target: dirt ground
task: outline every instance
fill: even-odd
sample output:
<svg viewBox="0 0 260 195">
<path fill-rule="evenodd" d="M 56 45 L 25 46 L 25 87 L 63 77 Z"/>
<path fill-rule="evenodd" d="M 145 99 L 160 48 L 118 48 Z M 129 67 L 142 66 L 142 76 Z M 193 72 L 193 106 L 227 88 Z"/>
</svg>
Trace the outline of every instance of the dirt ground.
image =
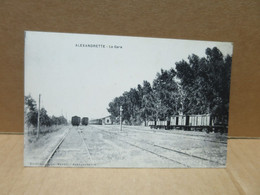
<svg viewBox="0 0 260 195">
<path fill-rule="evenodd" d="M 115 125 L 90 125 L 77 127 L 69 126 L 64 126 L 57 131 L 52 133 L 48 133 L 35 142 L 29 142 L 25 136 L 24 162 L 25 166 L 43 166 L 66 167 L 135 167 L 139 168 L 146 167 L 168 168 L 179 167 L 183 168 L 192 167 L 225 167 L 227 147 L 227 134 L 199 132 L 178 130 L 155 130 L 148 127 L 136 126 L 124 126 L 121 132 L 120 127 Z M 57 147 L 61 140 L 63 140 L 61 144 Z"/>
</svg>

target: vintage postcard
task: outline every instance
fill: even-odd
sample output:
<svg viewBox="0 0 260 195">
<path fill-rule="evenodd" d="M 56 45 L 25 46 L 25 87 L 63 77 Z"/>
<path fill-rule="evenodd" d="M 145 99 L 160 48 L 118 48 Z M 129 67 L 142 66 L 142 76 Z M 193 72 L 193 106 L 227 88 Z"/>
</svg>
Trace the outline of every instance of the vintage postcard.
<svg viewBox="0 0 260 195">
<path fill-rule="evenodd" d="M 25 31 L 25 80 L 24 109 L 24 166 L 57 167 L 88 167 L 163 168 L 221 168 L 226 166 L 230 81 L 233 44 L 228 42 L 198 41 L 174 39 L 120 36 Z"/>
</svg>

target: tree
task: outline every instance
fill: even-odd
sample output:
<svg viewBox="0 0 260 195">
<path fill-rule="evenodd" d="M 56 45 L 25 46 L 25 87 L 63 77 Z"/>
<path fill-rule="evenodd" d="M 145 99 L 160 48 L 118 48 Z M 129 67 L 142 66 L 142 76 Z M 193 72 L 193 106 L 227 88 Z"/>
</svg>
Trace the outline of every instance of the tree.
<svg viewBox="0 0 260 195">
<path fill-rule="evenodd" d="M 189 63 L 183 60 L 176 63 L 177 76 L 180 80 L 184 96 L 183 99 L 183 112 L 186 114 L 203 114 L 207 113 L 219 116 L 228 114 L 228 110 L 230 78 L 231 64 L 232 59 L 229 55 L 225 58 L 218 48 L 214 47 L 213 49 L 207 48 L 205 52 L 206 54 L 206 58 L 200 58 L 194 54 L 188 57 Z"/>
<path fill-rule="evenodd" d="M 161 73 L 157 73 L 156 78 L 153 82 L 153 88 L 155 99 L 156 99 L 155 104 L 157 108 L 156 108 L 158 111 L 158 115 L 159 119 L 164 119 L 171 116 L 171 115 L 176 114 L 176 107 L 179 107 L 178 96 L 178 86 L 176 81 L 175 80 L 176 73 L 174 69 L 166 70 L 161 69 Z"/>
<path fill-rule="evenodd" d="M 51 118 L 47 115 L 47 110 L 45 108 L 41 108 L 40 113 L 40 125 L 43 126 L 51 126 L 52 124 Z"/>
<path fill-rule="evenodd" d="M 27 96 L 25 96 L 25 102 L 24 100 L 25 106 L 25 112 L 26 116 L 25 121 L 29 127 L 30 126 L 33 125 L 35 127 L 37 126 L 37 122 L 38 112 L 36 106 L 36 101 L 29 95 Z"/>
<path fill-rule="evenodd" d="M 38 111 L 37 107 L 36 102 L 30 95 L 26 96 L 25 97 L 25 123 L 29 126 L 31 126 L 36 127 L 38 122 Z M 40 125 L 43 126 L 60 125 L 67 124 L 67 119 L 63 116 L 58 117 L 52 116 L 52 118 L 49 117 L 45 108 L 41 108 L 40 113 Z"/>
<path fill-rule="evenodd" d="M 142 94 L 140 97 L 141 102 L 140 115 L 141 120 L 145 122 L 145 126 L 147 124 L 147 120 L 152 119 L 154 119 L 153 114 L 156 112 L 154 108 L 155 107 L 153 103 L 155 100 L 153 93 L 153 91 L 151 85 L 148 81 L 143 81 Z"/>
<path fill-rule="evenodd" d="M 112 117 L 118 118 L 120 105 L 123 107 L 123 111 L 122 115 L 123 120 L 129 124 L 139 124 L 144 121 L 146 123 L 147 120 L 164 120 L 176 114 L 210 114 L 218 116 L 227 115 L 228 113 L 229 101 L 230 77 L 232 56 L 226 56 L 225 58 L 218 48 L 214 47 L 213 49 L 207 48 L 205 52 L 207 56 L 201 58 L 193 54 L 188 57 L 188 61 L 183 60 L 175 63 L 176 65 L 176 69 L 165 70 L 161 69 L 161 71 L 157 73 L 156 77 L 153 81 L 152 85 L 147 81 L 143 81 L 143 85 L 137 85 L 137 88 L 132 88 L 110 102 L 108 110 Z"/>
<path fill-rule="evenodd" d="M 68 123 L 66 118 L 63 116 L 55 117 L 57 116 L 52 116 L 51 119 L 51 124 L 54 125 L 66 125 Z"/>
</svg>

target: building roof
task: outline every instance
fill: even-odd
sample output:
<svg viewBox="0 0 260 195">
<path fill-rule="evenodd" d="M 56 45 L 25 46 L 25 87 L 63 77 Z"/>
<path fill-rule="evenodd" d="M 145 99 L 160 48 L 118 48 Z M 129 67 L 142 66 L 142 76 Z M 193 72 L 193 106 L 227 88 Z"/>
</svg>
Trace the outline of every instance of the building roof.
<svg viewBox="0 0 260 195">
<path fill-rule="evenodd" d="M 99 119 L 104 119 L 112 116 L 111 115 L 107 116 Z"/>
</svg>

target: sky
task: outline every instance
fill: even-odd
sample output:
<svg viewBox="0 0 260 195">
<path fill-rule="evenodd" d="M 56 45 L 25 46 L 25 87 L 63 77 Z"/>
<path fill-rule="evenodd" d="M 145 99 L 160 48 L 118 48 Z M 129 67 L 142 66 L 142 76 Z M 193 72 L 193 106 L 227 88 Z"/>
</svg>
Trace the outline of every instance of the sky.
<svg viewBox="0 0 260 195">
<path fill-rule="evenodd" d="M 81 34 L 40 32 L 32 31 L 26 31 L 25 36 L 25 87 L 24 91 L 25 95 L 31 95 L 38 102 L 39 93 L 41 96 L 41 106 L 45 108 L 50 116 L 54 115 L 59 116 L 63 115 L 69 119 L 75 115 L 82 117 L 96 118 L 100 118 L 110 115 L 107 111 L 108 105 L 114 98 L 119 96 L 131 88 L 135 88 L 145 80 L 152 82 L 156 76 L 156 73 L 163 69 L 175 68 L 175 63 L 187 58 L 190 54 L 195 54 L 200 57 L 204 57 L 206 48 L 218 47 L 224 55 L 232 55 L 233 49 L 232 43 L 227 42 L 198 41 L 175 39 L 149 38 L 139 37 L 97 35 Z"/>
</svg>

